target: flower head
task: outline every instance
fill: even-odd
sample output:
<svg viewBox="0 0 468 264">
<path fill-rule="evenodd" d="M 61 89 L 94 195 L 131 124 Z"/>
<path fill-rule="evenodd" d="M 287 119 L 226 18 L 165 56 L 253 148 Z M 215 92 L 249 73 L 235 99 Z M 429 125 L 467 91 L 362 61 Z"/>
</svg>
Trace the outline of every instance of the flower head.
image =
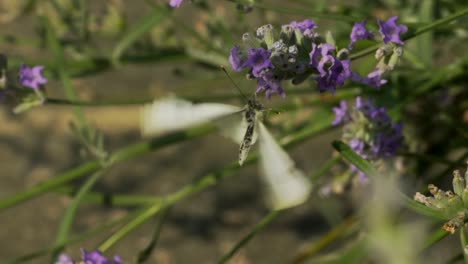
<svg viewBox="0 0 468 264">
<path fill-rule="evenodd" d="M 374 36 L 372 32 L 371 32 L 366 29 L 366 25 L 367 21 L 365 19 L 363 22 L 359 23 L 355 23 L 353 27 L 351 32 L 350 37 L 351 42 L 349 46 L 350 49 L 353 48 L 355 42 L 359 41 L 360 40 L 372 39 Z"/>
<path fill-rule="evenodd" d="M 292 28 L 297 29 L 302 32 L 306 31 L 307 30 L 312 30 L 318 27 L 314 21 L 310 19 L 305 19 L 305 20 L 298 22 L 294 21 L 289 24 Z"/>
<path fill-rule="evenodd" d="M 181 3 L 182 5 L 183 0 L 170 0 L 169 4 L 172 8 L 176 8 L 180 7 Z"/>
<path fill-rule="evenodd" d="M 347 111 L 347 117 L 342 110 L 346 107 L 335 108 L 333 109 L 336 115 L 336 121 L 341 121 L 341 116 L 345 116 L 347 121 L 345 124 L 343 138 L 350 144 L 351 148 L 364 158 L 370 160 L 376 160 L 381 158 L 394 156 L 399 148 L 403 145 L 403 141 L 402 124 L 394 123 L 384 107 L 376 107 L 370 100 L 357 97 L 355 107 Z"/>
<path fill-rule="evenodd" d="M 256 77 L 260 77 L 264 74 L 267 69 L 273 68 L 273 66 L 270 60 L 270 58 L 271 52 L 263 48 L 250 48 L 249 51 L 249 55 L 248 59 L 245 63 L 246 68 L 247 67 L 251 67 L 252 69 L 252 74 Z"/>
<path fill-rule="evenodd" d="M 48 80 L 44 77 L 42 73 L 44 68 L 44 66 L 40 65 L 39 66 L 29 67 L 23 64 L 20 67 L 19 77 L 21 85 L 24 86 L 37 90 L 43 85 L 47 83 Z"/>
<path fill-rule="evenodd" d="M 384 43 L 386 44 L 390 42 L 391 42 L 402 45 L 405 43 L 401 40 L 400 35 L 404 33 L 408 30 L 407 26 L 403 25 L 397 25 L 396 22 L 398 19 L 397 15 L 393 17 L 389 18 L 386 22 L 378 21 L 379 27 L 379 31 L 381 34 L 383 38 Z"/>
<path fill-rule="evenodd" d="M 277 79 L 273 76 L 269 74 L 258 79 L 256 93 L 259 93 L 265 91 L 266 98 L 270 98 L 272 94 L 278 94 L 283 97 L 285 97 L 285 93 L 281 86 L 280 80 Z"/>
</svg>

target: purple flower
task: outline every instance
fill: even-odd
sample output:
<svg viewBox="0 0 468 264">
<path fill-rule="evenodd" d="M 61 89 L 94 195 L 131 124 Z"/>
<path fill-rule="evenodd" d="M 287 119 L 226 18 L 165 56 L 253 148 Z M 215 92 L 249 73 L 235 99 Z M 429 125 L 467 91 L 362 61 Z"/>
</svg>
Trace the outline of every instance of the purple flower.
<svg viewBox="0 0 468 264">
<path fill-rule="evenodd" d="M 403 141 L 402 126 L 401 124 L 396 124 L 392 126 L 391 130 L 385 133 L 381 133 L 376 136 L 374 140 L 374 144 L 373 145 L 372 150 L 375 156 L 380 157 L 386 157 L 395 155 L 398 149 L 403 145 Z"/>
<path fill-rule="evenodd" d="M 365 143 L 364 141 L 360 139 L 355 138 L 351 140 L 349 144 L 352 149 L 357 153 L 362 156 L 364 151 Z"/>
<path fill-rule="evenodd" d="M 256 93 L 261 93 L 259 92 L 265 91 L 266 98 L 270 98 L 272 94 L 278 94 L 283 97 L 285 97 L 285 93 L 281 86 L 280 80 L 279 80 L 268 74 L 258 79 L 257 84 L 257 88 Z"/>
<path fill-rule="evenodd" d="M 389 42 L 391 42 L 402 45 L 404 44 L 402 40 L 400 38 L 400 34 L 404 33 L 408 30 L 407 26 L 403 25 L 397 25 L 395 21 L 399 18 L 396 16 L 389 18 L 386 22 L 378 21 L 379 27 L 379 31 L 381 34 L 383 38 L 384 43 L 386 44 Z"/>
<path fill-rule="evenodd" d="M 358 82 L 372 87 L 378 89 L 383 85 L 387 83 L 388 81 L 382 78 L 384 71 L 380 69 L 376 69 L 368 74 L 366 78 L 358 74 L 353 72 L 351 75 L 351 79 L 356 82 Z"/>
<path fill-rule="evenodd" d="M 292 28 L 300 30 L 302 32 L 303 32 L 307 30 L 313 31 L 312 30 L 318 27 L 314 21 L 310 19 L 305 19 L 305 20 L 298 22 L 294 21 L 289 24 Z"/>
<path fill-rule="evenodd" d="M 352 29 L 350 36 L 351 42 L 349 46 L 349 49 L 352 49 L 354 47 L 354 43 L 360 40 L 371 39 L 374 37 L 373 33 L 372 33 L 365 28 L 367 22 L 365 19 L 363 22 L 359 23 L 355 23 Z"/>
<path fill-rule="evenodd" d="M 246 67 L 252 67 L 252 74 L 257 78 L 262 76 L 265 72 L 265 70 L 273 68 L 273 66 L 270 60 L 270 58 L 271 52 L 265 49 L 261 48 L 250 48 L 249 51 L 249 57 L 245 64 Z"/>
<path fill-rule="evenodd" d="M 246 66 L 247 59 L 244 55 L 242 51 L 239 46 L 234 46 L 231 50 L 229 58 L 229 61 L 233 69 L 238 72 L 245 68 Z"/>
<path fill-rule="evenodd" d="M 340 124 L 344 124 L 350 121 L 351 119 L 351 117 L 348 111 L 348 106 L 345 100 L 343 100 L 339 103 L 341 104 L 337 107 L 333 107 L 333 110 L 335 114 L 335 120 L 331 124 L 335 126 Z"/>
<path fill-rule="evenodd" d="M 337 87 L 343 85 L 346 79 L 347 79 L 351 76 L 350 65 L 350 61 L 348 60 L 341 61 L 335 58 L 334 61 L 330 68 L 322 76 L 322 74 L 317 78 L 316 78 L 319 91 L 322 92 L 329 91 L 333 93 L 335 92 Z"/>
<path fill-rule="evenodd" d="M 19 77 L 21 85 L 24 86 L 29 87 L 36 90 L 40 89 L 41 85 L 42 85 L 46 84 L 48 80 L 42 75 L 42 72 L 44 68 L 44 66 L 40 65 L 39 66 L 29 67 L 23 64 L 20 67 Z"/>
<path fill-rule="evenodd" d="M 176 8 L 180 7 L 181 3 L 182 5 L 183 0 L 170 0 L 169 4 L 172 8 Z"/>
<path fill-rule="evenodd" d="M 387 83 L 387 80 L 383 79 L 382 80 L 382 75 L 384 72 L 384 71 L 380 69 L 376 69 L 367 75 L 367 78 L 364 79 L 364 83 L 368 85 L 377 89 L 378 89 L 383 85 Z"/>
<path fill-rule="evenodd" d="M 335 92 L 336 88 L 344 84 L 345 80 L 351 77 L 350 64 L 350 60 L 344 60 L 342 61 L 335 57 L 334 53 L 335 47 L 329 43 L 325 43 L 320 45 L 312 44 L 312 50 L 309 55 L 310 59 L 310 66 L 314 67 L 319 73 L 319 77 L 315 78 L 318 83 L 318 87 L 320 92 L 328 91 Z"/>
<path fill-rule="evenodd" d="M 56 263 L 57 264 L 76 264 L 80 263 L 89 264 L 123 264 L 123 263 L 122 259 L 118 256 L 114 256 L 113 260 L 111 260 L 107 258 L 98 250 L 90 252 L 85 251 L 87 250 L 81 249 L 82 255 L 82 261 L 78 262 L 73 261 L 69 256 L 65 254 L 61 254 L 58 259 Z"/>
<path fill-rule="evenodd" d="M 391 119 L 390 117 L 387 113 L 386 109 L 382 107 L 378 108 L 377 107 L 373 107 L 373 109 L 369 112 L 368 113 L 369 119 L 370 117 L 375 124 L 376 124 L 377 128 L 381 128 L 386 126 L 391 123 Z"/>
<path fill-rule="evenodd" d="M 75 263 L 68 255 L 64 254 L 60 254 L 60 255 L 56 263 L 54 264 L 75 264 Z"/>
<path fill-rule="evenodd" d="M 375 107 L 371 102 L 369 99 L 363 99 L 362 97 L 358 96 L 356 98 L 355 109 L 360 111 L 364 113 L 367 117 L 371 111 L 372 112 L 375 108 Z"/>
<path fill-rule="evenodd" d="M 333 51 L 335 51 L 335 47 L 332 45 L 328 43 L 320 44 L 322 45 L 318 45 L 314 44 L 312 44 L 312 50 L 309 55 L 310 59 L 310 65 L 313 67 L 317 68 L 317 70 L 321 73 L 325 71 L 323 67 L 326 63 L 330 61 L 332 64 L 334 60 Z"/>
</svg>

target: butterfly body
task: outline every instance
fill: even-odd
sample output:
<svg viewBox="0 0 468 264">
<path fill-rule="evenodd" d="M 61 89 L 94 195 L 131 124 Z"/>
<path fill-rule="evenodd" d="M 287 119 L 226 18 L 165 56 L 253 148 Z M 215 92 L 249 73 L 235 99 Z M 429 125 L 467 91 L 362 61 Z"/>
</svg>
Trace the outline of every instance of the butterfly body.
<svg viewBox="0 0 468 264">
<path fill-rule="evenodd" d="M 239 164 L 242 165 L 247 157 L 251 147 L 254 142 L 254 137 L 258 125 L 257 123 L 262 119 L 263 115 L 264 108 L 262 104 L 260 103 L 255 99 L 249 99 L 247 104 L 244 108 L 244 119 L 247 125 L 242 141 L 239 148 Z"/>
</svg>

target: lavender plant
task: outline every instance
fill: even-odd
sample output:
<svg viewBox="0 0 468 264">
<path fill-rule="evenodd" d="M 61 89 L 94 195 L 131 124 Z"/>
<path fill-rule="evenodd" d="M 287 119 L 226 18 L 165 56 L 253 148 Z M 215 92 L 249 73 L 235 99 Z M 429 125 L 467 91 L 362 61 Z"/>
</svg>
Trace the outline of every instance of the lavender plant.
<svg viewBox="0 0 468 264">
<path fill-rule="evenodd" d="M 467 31 L 465 26 L 468 10 L 462 1 L 402 1 L 397 9 L 392 1 L 356 2 L 360 9 L 341 2 L 318 5 L 312 1 L 207 1 L 203 0 L 136 1 L 134 6 L 119 0 L 103 2 L 58 0 L 54 1 L 18 1 L 13 4 L 0 3 L 0 24 L 19 26 L 18 32 L 0 34 L 3 54 L 0 58 L 0 119 L 6 132 L 0 131 L 0 145 L 7 155 L 12 147 L 11 138 L 39 138 L 38 151 L 22 151 L 1 160 L 0 197 L 1 224 L 9 231 L 12 225 L 27 231 L 35 246 L 48 241 L 42 248 L 23 247 L 21 232 L 13 238 L 0 230 L 0 240 L 8 242 L 0 250 L 0 262 L 120 264 L 124 263 L 204 263 L 208 262 L 327 263 L 424 263 L 434 244 L 448 245 L 442 238 L 459 230 L 461 247 L 454 259 L 468 258 L 465 230 L 465 179 L 455 170 L 452 191 L 442 191 L 446 174 L 462 165 L 468 158 L 466 134 L 468 59 L 462 51 Z M 182 98 L 157 110 L 157 117 L 145 115 L 143 119 L 166 131 L 139 142 L 138 127 L 130 125 L 132 106 L 161 106 L 168 93 Z M 258 184 L 246 166 L 260 162 L 261 174 L 267 177 L 266 188 L 274 202 L 268 207 L 258 201 Z M 13 179 L 41 180 L 40 184 L 29 184 L 23 190 L 8 180 L 17 173 L 9 165 L 26 157 L 33 161 L 20 163 L 26 176 Z M 57 134 L 61 127 L 55 118 L 43 132 L 35 125 L 41 120 L 66 116 L 71 135 Z M 202 139 L 218 130 L 241 145 L 234 151 L 215 135 Z M 20 204 L 48 193 L 39 203 L 41 210 L 30 215 L 31 208 Z M 131 128 L 124 132 L 107 123 L 113 110 L 118 112 L 116 120 Z M 83 247 L 94 248 L 91 252 L 81 250 L 81 259 L 76 259 L 64 253 Z M 340 184 L 340 192 L 323 194 L 331 182 Z M 219 63 L 233 67 L 228 78 L 219 69 Z M 67 164 L 50 164 L 47 159 L 58 156 Z M 37 166 L 47 167 L 46 176 L 36 177 Z M 239 99 L 247 107 L 242 108 L 224 104 Z M 428 182 L 431 196 L 416 191 Z M 17 35 L 30 24 L 34 20 L 35 31 Z M 237 159 L 224 165 L 223 158 L 240 156 L 241 168 Z M 270 242 L 260 247 L 257 237 L 266 236 Z M 20 124 L 25 126 L 11 135 L 6 133 Z M 119 256 L 105 257 L 113 246 Z M 350 180 L 360 183 L 359 188 L 348 188 Z M 155 84 L 142 77 L 147 69 Z M 260 142 L 258 152 L 253 144 L 258 136 Z M 182 146 L 181 152 L 175 144 L 195 140 Z M 440 263 L 453 256 L 444 256 L 433 263 Z M 250 225 L 254 226 L 242 237 L 243 230 Z M 51 173 L 69 168 L 55 177 Z M 196 101 L 187 107 L 181 102 Z M 8 220 L 13 214 L 19 223 Z M 155 225 L 142 225 L 155 220 Z"/>
</svg>

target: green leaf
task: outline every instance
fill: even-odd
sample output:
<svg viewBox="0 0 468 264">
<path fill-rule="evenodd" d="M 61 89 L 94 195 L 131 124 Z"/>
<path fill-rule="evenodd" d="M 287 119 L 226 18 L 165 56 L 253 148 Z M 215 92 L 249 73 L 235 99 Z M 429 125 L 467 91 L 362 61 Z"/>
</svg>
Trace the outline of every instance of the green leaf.
<svg viewBox="0 0 468 264">
<path fill-rule="evenodd" d="M 426 66 L 432 66 L 432 60 L 433 50 L 432 46 L 433 40 L 433 33 L 434 32 L 430 31 L 423 34 L 416 39 L 416 47 L 415 51 L 420 60 L 423 61 Z M 433 19 L 433 14 L 434 0 L 425 0 L 420 2 L 419 15 L 419 22 L 426 23 L 430 23 Z"/>
<path fill-rule="evenodd" d="M 348 145 L 340 141 L 334 141 L 332 144 L 333 146 L 340 154 L 343 157 L 349 162 L 354 165 L 360 170 L 370 177 L 374 177 L 378 175 L 377 171 L 371 166 L 369 162 L 365 160 L 351 149 Z"/>
</svg>

